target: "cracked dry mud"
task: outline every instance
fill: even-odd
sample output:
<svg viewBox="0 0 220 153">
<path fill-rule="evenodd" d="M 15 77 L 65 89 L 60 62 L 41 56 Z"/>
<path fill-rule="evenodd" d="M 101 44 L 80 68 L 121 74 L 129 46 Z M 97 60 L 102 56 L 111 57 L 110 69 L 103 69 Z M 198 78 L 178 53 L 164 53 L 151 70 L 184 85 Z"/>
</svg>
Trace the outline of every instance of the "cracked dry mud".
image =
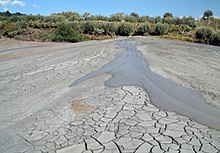
<svg viewBox="0 0 220 153">
<path fill-rule="evenodd" d="M 72 88 L 68 87 L 72 81 L 77 79 L 101 67 L 113 59 L 117 53 L 124 51 L 118 47 L 117 42 L 125 38 L 113 39 L 115 40 L 85 42 L 76 44 L 62 43 L 39 43 L 12 41 L 4 41 L 0 42 L 0 126 L 0 152 L 9 153 L 18 152 L 31 153 L 35 152 L 80 153 L 96 153 L 100 152 L 109 153 L 144 153 L 153 152 L 157 153 L 164 152 L 192 152 L 211 153 L 220 152 L 220 131 L 212 129 L 178 113 L 165 111 L 152 105 L 149 96 L 142 88 L 133 86 L 126 86 L 115 88 L 110 88 L 104 85 L 104 82 L 112 76 L 108 74 L 101 75 L 86 81 Z M 202 94 L 207 101 L 218 107 L 219 88 L 220 86 L 219 69 L 220 63 L 214 61 L 219 61 L 220 57 L 220 51 L 219 47 L 208 46 L 176 41 L 170 41 L 151 38 L 132 38 L 131 40 L 149 61 L 152 70 L 174 81 L 179 84 L 197 91 Z M 191 57 L 189 49 L 185 51 L 185 46 L 189 47 L 193 50 L 201 51 L 201 54 L 208 54 L 213 65 L 209 65 L 201 58 L 195 57 L 194 61 L 202 61 L 197 65 L 193 65 L 198 71 L 194 70 L 188 69 L 187 65 L 191 61 L 185 61 L 186 65 L 184 65 L 184 58 Z M 168 58 L 172 58 L 169 64 L 163 63 L 166 58 L 166 50 Z M 198 73 L 199 69 L 200 66 L 206 66 L 205 72 Z M 166 64 L 165 70 L 160 70 L 160 64 Z M 203 73 L 213 74 L 204 78 Z M 171 54 L 171 50 L 178 51 L 177 53 Z M 201 88 L 199 83 L 204 80 Z M 179 62 L 181 69 L 177 69 Z M 181 53 L 185 55 L 181 58 Z M 166 42 L 167 46 L 163 46 Z"/>
</svg>

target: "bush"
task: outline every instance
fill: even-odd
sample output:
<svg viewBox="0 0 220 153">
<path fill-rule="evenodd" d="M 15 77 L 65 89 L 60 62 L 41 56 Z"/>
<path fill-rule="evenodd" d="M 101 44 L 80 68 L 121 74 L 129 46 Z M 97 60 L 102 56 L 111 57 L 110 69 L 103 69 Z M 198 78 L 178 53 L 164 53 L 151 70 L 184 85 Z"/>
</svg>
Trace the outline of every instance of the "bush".
<svg viewBox="0 0 220 153">
<path fill-rule="evenodd" d="M 217 32 L 213 34 L 212 35 L 210 39 L 210 44 L 213 45 L 220 46 L 220 31 Z"/>
<path fill-rule="evenodd" d="M 52 41 L 56 41 L 63 42 L 65 41 L 70 42 L 79 42 L 84 40 L 84 36 L 83 38 L 77 31 L 74 31 L 70 24 L 60 24 L 58 27 L 58 28 L 55 33 L 54 33 L 52 37 Z"/>
<path fill-rule="evenodd" d="M 118 30 L 118 28 L 116 24 L 111 22 L 109 22 L 103 26 L 104 30 L 104 33 L 107 35 L 115 35 Z"/>
<path fill-rule="evenodd" d="M 4 26 L 3 24 L 3 35 L 10 38 L 16 37 L 15 36 L 20 34 L 24 31 L 22 27 L 18 26 L 15 24 L 11 22 L 7 22 L 7 24 L 6 22 Z"/>
<path fill-rule="evenodd" d="M 20 28 L 19 28 L 17 29 L 16 29 L 13 31 L 7 33 L 7 37 L 12 38 L 13 38 L 18 35 L 22 33 L 24 31 Z"/>
<path fill-rule="evenodd" d="M 81 25 L 81 26 L 83 33 L 88 34 L 93 34 L 95 28 L 93 23 L 89 21 L 85 21 L 87 22 L 83 22 Z"/>
<path fill-rule="evenodd" d="M 94 30 L 94 34 L 98 36 L 102 35 L 104 32 L 104 30 L 100 28 L 95 28 Z"/>
<path fill-rule="evenodd" d="M 39 33 L 39 39 L 42 41 L 47 41 L 52 39 L 51 36 L 51 34 L 47 32 L 43 31 Z"/>
<path fill-rule="evenodd" d="M 7 36 L 9 32 L 11 32 L 15 30 L 16 29 L 16 25 L 14 23 L 10 22 L 9 22 L 5 24 L 4 27 L 3 31 L 4 31 L 3 35 Z"/>
<path fill-rule="evenodd" d="M 143 24 L 140 24 L 138 27 L 137 32 L 136 30 L 135 35 L 145 35 L 150 33 L 151 32 L 151 28 L 149 24 L 147 23 Z"/>
<path fill-rule="evenodd" d="M 200 42 L 209 44 L 210 39 L 213 33 L 213 30 L 210 28 L 206 27 L 202 27 L 200 28 L 199 28 L 196 30 L 195 37 L 197 40 L 198 41 Z"/>
<path fill-rule="evenodd" d="M 133 31 L 132 25 L 133 24 L 124 22 L 120 24 L 118 30 L 117 34 L 121 36 L 127 36 L 131 35 L 131 34 Z"/>
<path fill-rule="evenodd" d="M 166 24 L 157 23 L 155 27 L 154 28 L 153 32 L 151 33 L 154 35 L 163 35 L 168 33 L 168 28 Z"/>
<path fill-rule="evenodd" d="M 177 34 L 182 34 L 183 30 L 182 26 L 178 25 L 175 25 L 171 24 L 173 25 L 168 25 L 167 27 L 168 33 Z"/>
</svg>

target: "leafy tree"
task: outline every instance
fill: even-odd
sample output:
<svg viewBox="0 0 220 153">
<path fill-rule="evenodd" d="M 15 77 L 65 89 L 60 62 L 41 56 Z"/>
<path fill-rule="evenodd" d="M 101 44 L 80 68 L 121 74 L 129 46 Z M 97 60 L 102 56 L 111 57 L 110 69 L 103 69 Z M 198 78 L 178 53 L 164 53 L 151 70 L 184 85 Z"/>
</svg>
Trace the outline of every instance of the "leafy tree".
<svg viewBox="0 0 220 153">
<path fill-rule="evenodd" d="M 88 12 L 85 12 L 83 15 L 83 19 L 86 20 L 88 20 L 88 17 L 92 14 Z"/>
<path fill-rule="evenodd" d="M 110 16 L 110 21 L 120 22 L 124 20 L 125 18 L 125 14 L 123 13 L 117 13 Z"/>
<path fill-rule="evenodd" d="M 210 10 L 208 10 L 204 12 L 203 17 L 204 20 L 211 19 L 209 18 L 213 17 L 213 12 Z"/>
<path fill-rule="evenodd" d="M 13 15 L 7 10 L 5 13 L 5 16 L 9 17 Z"/>
<path fill-rule="evenodd" d="M 107 21 L 110 19 L 108 17 L 101 15 L 90 15 L 92 16 L 88 17 L 88 20 L 103 21 Z"/>
<path fill-rule="evenodd" d="M 149 16 L 140 16 L 139 18 L 139 22 L 148 22 L 149 20 Z"/>
<path fill-rule="evenodd" d="M 46 41 L 50 40 L 57 41 L 65 41 L 74 42 L 83 40 L 82 34 L 99 35 L 108 35 L 112 36 L 117 35 L 126 36 L 133 35 L 145 35 L 149 34 L 156 35 L 161 35 L 168 34 L 181 36 L 192 37 L 189 39 L 195 39 L 199 42 L 204 43 L 209 43 L 215 45 L 219 45 L 219 32 L 215 32 L 220 29 L 220 19 L 213 18 L 213 12 L 209 10 L 205 11 L 202 19 L 198 21 L 194 18 L 190 16 L 178 17 L 173 17 L 172 13 L 169 12 L 165 13 L 163 17 L 157 16 L 158 17 L 140 16 L 134 12 L 128 15 L 122 13 L 118 13 L 114 14 L 109 17 L 101 15 L 92 15 L 88 12 L 86 12 L 82 15 L 76 12 L 70 12 L 54 13 L 48 16 L 38 15 L 29 15 L 21 14 L 20 12 L 12 13 L 8 11 L 4 12 L 0 12 L 0 39 L 3 34 L 8 37 L 23 38 L 26 38 L 30 40 L 37 40 Z M 17 36 L 22 33 L 23 35 Z M 196 28 L 197 26 L 202 28 Z"/>
<path fill-rule="evenodd" d="M 181 24 L 187 25 L 191 27 L 196 27 L 196 21 L 194 17 L 190 16 L 186 17 L 188 16 L 184 16 L 181 20 Z"/>
<path fill-rule="evenodd" d="M 12 15 L 20 16 L 23 16 L 23 14 L 19 12 L 17 12 Z"/>
<path fill-rule="evenodd" d="M 169 12 L 166 12 L 163 17 L 164 18 L 169 17 L 173 17 L 173 14 Z"/>
<path fill-rule="evenodd" d="M 64 16 L 55 14 L 53 14 L 47 17 L 45 17 L 45 21 L 48 22 L 61 22 L 65 20 L 66 18 Z"/>
<path fill-rule="evenodd" d="M 125 15 L 127 16 L 124 17 L 124 21 L 129 22 L 133 22 L 131 23 L 137 22 L 138 19 L 136 17 L 132 16 Z"/>
<path fill-rule="evenodd" d="M 175 19 L 172 17 L 167 17 L 163 18 L 163 23 L 172 24 L 173 24 L 175 23 Z"/>
<path fill-rule="evenodd" d="M 80 14 L 76 12 L 72 12 L 66 11 L 68 12 L 62 12 L 60 15 L 64 16 L 65 18 L 72 21 L 77 20 L 80 18 Z"/>
<path fill-rule="evenodd" d="M 133 12 L 129 15 L 136 18 L 139 18 L 139 15 L 137 13 Z"/>
<path fill-rule="evenodd" d="M 155 23 L 162 22 L 162 20 L 160 16 L 156 16 L 155 19 Z"/>
</svg>

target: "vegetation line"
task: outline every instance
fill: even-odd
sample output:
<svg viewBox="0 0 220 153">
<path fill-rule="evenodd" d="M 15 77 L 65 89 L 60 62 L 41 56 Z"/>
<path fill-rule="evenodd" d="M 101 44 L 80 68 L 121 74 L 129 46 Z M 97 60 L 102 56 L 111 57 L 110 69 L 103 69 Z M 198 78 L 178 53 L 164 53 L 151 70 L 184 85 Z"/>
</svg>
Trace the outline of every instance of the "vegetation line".
<svg viewBox="0 0 220 153">
<path fill-rule="evenodd" d="M 122 13 L 118 13 L 114 14 L 109 17 L 100 15 L 91 15 L 90 13 L 86 12 L 82 15 L 76 12 L 70 12 L 54 13 L 49 16 L 35 15 L 27 15 L 19 13 L 11 13 L 8 11 L 4 12 L 0 12 L 0 38 L 8 37 L 9 38 L 13 38 L 21 40 L 42 41 L 74 42 L 97 39 L 106 39 L 119 36 L 131 36 L 135 35 L 146 36 L 150 35 L 159 36 L 162 38 L 175 39 L 199 43 L 202 43 L 220 46 L 220 18 L 213 18 L 213 13 L 211 10 L 207 10 L 201 19 L 197 20 L 190 16 L 174 17 L 172 13 L 168 12 L 163 15 L 163 17 L 157 16 L 158 17 L 140 16 L 134 12 L 129 15 Z"/>
</svg>

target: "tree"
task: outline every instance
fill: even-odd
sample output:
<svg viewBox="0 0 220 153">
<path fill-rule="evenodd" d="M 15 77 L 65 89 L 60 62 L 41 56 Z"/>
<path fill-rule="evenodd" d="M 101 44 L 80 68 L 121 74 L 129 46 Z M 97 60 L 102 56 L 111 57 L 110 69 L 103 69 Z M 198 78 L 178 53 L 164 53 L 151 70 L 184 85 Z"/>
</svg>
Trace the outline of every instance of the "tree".
<svg viewBox="0 0 220 153">
<path fill-rule="evenodd" d="M 123 13 L 118 13 L 114 14 L 110 16 L 110 20 L 116 22 L 120 22 L 124 20 L 125 18 L 125 14 Z"/>
<path fill-rule="evenodd" d="M 213 17 L 213 12 L 210 10 L 208 10 L 204 12 L 203 17 L 204 20 L 211 19 L 209 18 Z"/>
<path fill-rule="evenodd" d="M 167 18 L 163 18 L 163 23 L 174 24 L 175 19 L 172 17 L 165 17 Z"/>
<path fill-rule="evenodd" d="M 91 13 L 87 12 L 86 11 L 83 15 L 83 19 L 86 20 L 87 20 Z"/>
<path fill-rule="evenodd" d="M 161 22 L 162 20 L 160 16 L 156 16 L 155 19 L 155 23 Z"/>
<path fill-rule="evenodd" d="M 184 16 L 181 20 L 181 24 L 187 25 L 191 27 L 196 27 L 196 21 L 194 17 L 190 16 L 186 17 L 188 16 Z"/>
<path fill-rule="evenodd" d="M 169 17 L 173 17 L 173 14 L 169 12 L 166 12 L 163 17 L 164 18 Z"/>
<path fill-rule="evenodd" d="M 129 15 L 136 18 L 139 18 L 139 15 L 137 13 L 133 12 Z"/>
<path fill-rule="evenodd" d="M 5 16 L 9 17 L 13 15 L 7 10 L 5 13 Z"/>
</svg>

